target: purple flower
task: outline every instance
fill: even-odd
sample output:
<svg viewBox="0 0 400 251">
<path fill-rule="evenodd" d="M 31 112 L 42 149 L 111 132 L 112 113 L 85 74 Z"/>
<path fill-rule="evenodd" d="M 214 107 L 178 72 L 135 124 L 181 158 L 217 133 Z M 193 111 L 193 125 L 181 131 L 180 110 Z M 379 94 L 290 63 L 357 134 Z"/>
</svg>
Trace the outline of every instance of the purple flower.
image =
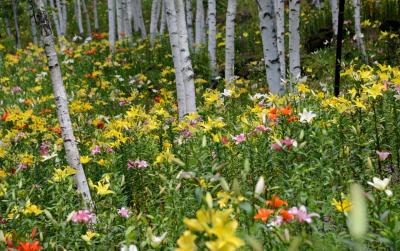
<svg viewBox="0 0 400 251">
<path fill-rule="evenodd" d="M 43 156 L 48 156 L 49 154 L 49 148 L 51 145 L 51 143 L 47 141 L 45 141 L 41 143 L 40 150 L 40 155 Z"/>
<path fill-rule="evenodd" d="M 73 212 L 72 218 L 71 218 L 73 222 L 78 223 L 89 223 L 90 221 L 94 216 L 95 215 L 88 210 L 80 210 L 76 212 Z"/>
<path fill-rule="evenodd" d="M 256 125 L 255 131 L 258 132 L 265 132 L 270 130 L 270 128 L 265 127 L 267 126 L 262 125 L 258 125 L 257 127 Z"/>
<path fill-rule="evenodd" d="M 270 220 L 269 224 L 268 222 L 268 227 L 277 227 L 281 226 L 281 225 L 284 221 L 283 217 L 281 216 L 277 216 L 274 219 Z"/>
<path fill-rule="evenodd" d="M 271 149 L 280 152 L 278 151 L 282 151 L 282 146 L 280 144 L 276 143 L 275 143 L 271 145 Z"/>
<path fill-rule="evenodd" d="M 296 207 L 291 208 L 289 211 L 290 214 L 295 215 L 296 219 L 301 223 L 306 222 L 310 224 L 312 221 L 312 217 L 316 217 L 319 218 L 320 216 L 316 213 L 312 213 L 308 214 L 307 211 L 306 207 L 303 205 L 298 208 Z"/>
<path fill-rule="evenodd" d="M 94 155 L 102 153 L 101 152 L 101 147 L 96 145 L 94 148 L 94 149 L 91 150 L 91 154 Z"/>
<path fill-rule="evenodd" d="M 128 169 L 139 168 L 144 168 L 148 167 L 148 162 L 144 160 L 134 160 L 136 161 L 129 160 L 128 163 Z"/>
<path fill-rule="evenodd" d="M 186 138 L 190 138 L 192 136 L 192 132 L 188 129 L 187 128 L 185 129 L 180 132 L 181 134 L 182 135 Z"/>
<path fill-rule="evenodd" d="M 14 94 L 18 93 L 22 91 L 22 88 L 18 86 L 16 86 L 11 89 L 12 94 Z"/>
<path fill-rule="evenodd" d="M 121 217 L 125 218 L 129 218 L 129 217 L 131 213 L 129 210 L 124 207 L 123 207 L 119 209 L 118 208 L 118 213 Z"/>
<path fill-rule="evenodd" d="M 289 149 L 291 146 L 295 146 L 296 147 L 297 145 L 297 141 L 288 137 L 284 137 L 286 138 L 281 140 L 281 144 L 282 144 L 288 147 Z"/>
<path fill-rule="evenodd" d="M 234 141 L 235 139 L 235 144 L 238 145 L 246 140 L 246 137 L 244 133 L 241 133 L 241 134 L 233 136 L 234 137 L 232 137 Z"/>
<path fill-rule="evenodd" d="M 383 161 L 387 159 L 391 154 L 391 152 L 385 151 L 376 151 L 376 153 L 377 153 L 380 160 Z"/>
</svg>

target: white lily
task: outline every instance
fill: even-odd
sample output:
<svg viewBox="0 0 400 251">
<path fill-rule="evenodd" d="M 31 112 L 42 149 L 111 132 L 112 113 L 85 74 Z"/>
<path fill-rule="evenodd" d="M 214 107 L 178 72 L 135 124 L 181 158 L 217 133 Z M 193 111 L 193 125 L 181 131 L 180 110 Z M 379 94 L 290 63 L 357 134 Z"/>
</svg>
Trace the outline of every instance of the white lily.
<svg viewBox="0 0 400 251">
<path fill-rule="evenodd" d="M 167 234 L 167 232 L 164 233 L 160 236 L 158 236 L 152 235 L 151 238 L 152 245 L 155 246 L 155 247 L 160 245 L 162 241 L 166 238 Z"/>
<path fill-rule="evenodd" d="M 382 181 L 381 179 L 377 177 L 373 177 L 373 182 L 367 182 L 367 183 L 375 188 L 380 191 L 386 191 L 384 192 L 388 195 L 387 196 L 391 197 L 393 194 L 391 190 L 387 188 L 390 182 L 390 178 L 384 178 Z"/>
<path fill-rule="evenodd" d="M 261 176 L 258 181 L 255 188 L 255 194 L 260 195 L 262 193 L 263 193 L 265 186 L 265 181 L 263 176 Z"/>
<path fill-rule="evenodd" d="M 305 109 L 304 108 L 302 113 L 299 113 L 300 118 L 300 122 L 304 123 L 305 122 L 310 123 L 316 116 L 316 114 L 311 111 L 308 111 Z"/>
</svg>

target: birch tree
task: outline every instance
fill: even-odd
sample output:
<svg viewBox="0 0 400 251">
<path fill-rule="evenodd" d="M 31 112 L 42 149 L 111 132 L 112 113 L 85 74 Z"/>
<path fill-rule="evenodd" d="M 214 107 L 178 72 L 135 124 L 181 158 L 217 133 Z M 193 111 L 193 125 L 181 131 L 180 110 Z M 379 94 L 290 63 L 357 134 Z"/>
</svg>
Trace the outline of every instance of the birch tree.
<svg viewBox="0 0 400 251">
<path fill-rule="evenodd" d="M 86 23 L 86 27 L 87 37 L 91 38 L 92 36 L 90 17 L 89 14 L 86 3 L 86 0 L 81 0 L 83 12 L 84 17 L 85 15 Z"/>
<path fill-rule="evenodd" d="M 160 34 L 164 34 L 165 32 L 165 28 L 167 24 L 166 17 L 166 13 L 164 1 L 160 1 L 162 2 L 161 7 L 161 16 L 159 32 Z"/>
<path fill-rule="evenodd" d="M 182 73 L 185 85 L 186 112 L 186 114 L 196 112 L 195 94 L 194 77 L 194 73 L 190 54 L 188 38 L 186 19 L 185 12 L 185 6 L 183 0 L 175 0 L 177 13 L 177 17 L 179 36 L 179 46 L 180 48 Z"/>
<path fill-rule="evenodd" d="M 286 79 L 286 74 L 285 43 L 285 8 L 284 10 L 285 1 L 283 0 L 275 0 L 274 3 L 275 8 L 276 24 L 277 42 L 277 46 L 279 58 L 281 77 L 281 79 Z"/>
<path fill-rule="evenodd" d="M 99 26 L 98 13 L 97 4 L 97 0 L 93 0 L 93 11 L 94 25 L 95 31 L 98 32 L 99 30 Z"/>
<path fill-rule="evenodd" d="M 188 36 L 189 46 L 192 47 L 194 43 L 194 39 L 193 24 L 193 13 L 192 4 L 192 0 L 185 0 L 186 16 L 187 30 Z"/>
<path fill-rule="evenodd" d="M 66 91 L 63 84 L 61 69 L 58 60 L 57 53 L 55 47 L 53 34 L 50 26 L 46 10 L 44 5 L 43 0 L 35 0 L 37 8 L 37 18 L 41 30 L 41 34 L 50 72 L 50 76 L 54 94 L 56 105 L 58 121 L 61 129 L 66 158 L 68 165 L 75 169 L 77 172 L 74 177 L 77 188 L 83 199 L 84 206 L 93 213 L 95 208 L 88 185 L 84 170 L 80 161 L 80 156 L 73 130 L 68 108 L 68 101 Z M 96 218 L 94 217 L 91 222 L 96 224 Z"/>
<path fill-rule="evenodd" d="M 3 18 L 4 20 L 6 33 L 8 37 L 11 37 L 12 36 L 11 31 L 10 23 L 9 19 L 6 15 L 6 13 Z"/>
<path fill-rule="evenodd" d="M 208 19 L 208 52 L 210 63 L 211 77 L 214 81 L 218 74 L 217 66 L 216 49 L 216 35 L 217 31 L 216 22 L 216 0 L 208 0 L 208 15 L 207 13 Z"/>
<path fill-rule="evenodd" d="M 117 34 L 118 40 L 122 39 L 124 36 L 124 25 L 122 4 L 122 0 L 116 0 L 115 3 L 116 3 L 115 8 L 116 6 L 116 12 L 117 18 L 116 16 L 117 22 Z"/>
<path fill-rule="evenodd" d="M 358 48 L 362 54 L 364 62 L 367 64 L 368 64 L 368 58 L 366 52 L 364 43 L 363 39 L 363 35 L 361 31 L 360 14 L 361 5 L 360 0 L 352 0 L 353 5 L 354 9 L 354 15 L 355 35 L 355 39 L 357 43 Z"/>
<path fill-rule="evenodd" d="M 115 0 L 108 0 L 108 18 L 109 32 L 109 36 L 110 50 L 114 52 L 116 34 L 115 33 Z"/>
<path fill-rule="evenodd" d="M 235 54 L 235 21 L 237 5 L 237 1 L 235 0 L 228 0 L 228 5 L 226 19 L 226 28 L 225 51 L 225 79 L 228 83 L 232 83 L 234 79 Z"/>
<path fill-rule="evenodd" d="M 56 14 L 55 9 L 54 0 L 49 0 L 50 5 L 51 9 L 51 13 L 53 18 L 54 25 L 57 33 L 57 36 L 60 37 L 62 36 L 61 29 L 60 24 L 61 26 L 61 22 L 62 16 L 61 8 L 60 6 L 58 10 L 59 14 L 59 15 Z M 58 0 L 57 2 L 58 6 L 60 5 L 60 1 Z"/>
<path fill-rule="evenodd" d="M 168 27 L 169 37 L 172 53 L 175 71 L 176 86 L 177 98 L 178 107 L 179 119 L 182 119 L 186 113 L 186 108 L 185 85 L 183 77 L 183 74 L 181 70 L 182 66 L 178 30 L 177 15 L 174 2 L 173 0 L 164 0 L 165 14 Z"/>
<path fill-rule="evenodd" d="M 280 76 L 281 76 L 280 72 L 279 57 L 277 47 L 277 42 L 275 24 L 275 17 L 274 13 L 273 0 L 257 0 L 259 9 L 259 17 L 263 48 L 264 59 L 266 68 L 267 81 L 269 86 L 270 91 L 275 94 L 283 94 L 285 88 L 281 85 Z"/>
<path fill-rule="evenodd" d="M 290 8 L 289 15 L 289 63 L 291 83 L 295 82 L 299 79 L 301 74 L 300 59 L 300 35 L 299 31 L 300 13 L 300 0 L 289 0 L 289 10 Z"/>
<path fill-rule="evenodd" d="M 21 37 L 19 28 L 18 17 L 18 0 L 12 0 L 12 7 L 14 23 L 15 31 L 15 39 L 17 48 L 20 49 L 21 47 Z"/>
<path fill-rule="evenodd" d="M 28 8 L 29 8 L 28 11 L 30 17 L 31 31 L 34 45 L 38 45 L 38 41 L 36 25 L 34 15 L 34 13 L 31 5 L 29 5 Z"/>
<path fill-rule="evenodd" d="M 68 11 L 67 4 L 66 0 L 61 0 L 61 2 L 60 7 L 61 5 L 62 18 L 60 22 L 61 33 L 64 37 L 67 33 L 67 29 Z"/>
<path fill-rule="evenodd" d="M 79 34 L 80 34 L 82 37 L 84 32 L 83 27 L 82 19 L 81 4 L 81 0 L 75 0 L 75 10 L 77 21 Z"/>
<path fill-rule="evenodd" d="M 205 41 L 204 42 L 203 38 L 205 34 L 205 18 L 204 11 L 203 0 L 196 0 L 196 12 L 195 31 L 195 51 L 197 52 L 201 46 Z"/>
<path fill-rule="evenodd" d="M 337 35 L 338 25 L 338 13 L 339 15 L 338 6 L 338 0 L 328 0 L 330 1 L 332 17 L 332 23 L 334 34 Z"/>
<path fill-rule="evenodd" d="M 123 14 L 124 27 L 124 31 L 125 37 L 131 37 L 132 33 L 131 18 L 129 15 L 131 14 L 131 8 L 128 8 L 130 5 L 128 7 L 128 2 L 131 4 L 131 1 L 126 0 L 122 0 L 121 2 Z"/>
<path fill-rule="evenodd" d="M 133 14 L 135 17 L 135 22 L 137 22 L 137 25 L 139 30 L 141 34 L 141 38 L 144 39 L 147 37 L 147 31 L 144 23 L 144 19 L 143 17 L 141 0 L 133 0 L 132 2 Z"/>
<path fill-rule="evenodd" d="M 158 31 L 158 23 L 160 15 L 161 5 L 161 0 L 153 0 L 152 3 L 151 13 L 150 30 L 150 43 L 152 48 L 154 45 L 155 39 L 157 35 Z"/>
</svg>

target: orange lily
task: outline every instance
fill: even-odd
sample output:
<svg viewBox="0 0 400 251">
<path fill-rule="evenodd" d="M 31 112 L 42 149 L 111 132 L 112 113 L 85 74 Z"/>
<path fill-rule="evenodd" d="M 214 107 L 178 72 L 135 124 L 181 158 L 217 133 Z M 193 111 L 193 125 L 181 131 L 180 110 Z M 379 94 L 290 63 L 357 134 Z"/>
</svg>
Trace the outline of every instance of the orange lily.
<svg viewBox="0 0 400 251">
<path fill-rule="evenodd" d="M 288 206 L 288 205 L 287 201 L 283 200 L 280 199 L 279 196 L 275 195 L 273 195 L 271 200 L 267 200 L 266 203 L 266 205 L 269 205 L 275 208 L 278 208 L 284 206 Z"/>
<path fill-rule="evenodd" d="M 257 215 L 255 215 L 254 219 L 260 219 L 264 222 L 266 222 L 268 219 L 270 215 L 271 214 L 275 211 L 274 210 L 262 208 L 261 207 L 258 211 Z"/>
</svg>

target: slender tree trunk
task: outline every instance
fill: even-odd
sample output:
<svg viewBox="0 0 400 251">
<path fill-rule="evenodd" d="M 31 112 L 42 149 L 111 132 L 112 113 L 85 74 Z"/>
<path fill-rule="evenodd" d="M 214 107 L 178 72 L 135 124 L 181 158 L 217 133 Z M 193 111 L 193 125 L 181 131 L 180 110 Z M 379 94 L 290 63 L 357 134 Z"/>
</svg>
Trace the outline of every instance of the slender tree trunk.
<svg viewBox="0 0 400 251">
<path fill-rule="evenodd" d="M 44 0 L 35 0 L 38 9 L 37 16 L 40 21 L 41 33 L 44 45 L 45 52 L 48 62 L 55 100 L 56 104 L 58 121 L 61 128 L 65 151 L 66 158 L 69 165 L 77 171 L 75 175 L 75 182 L 78 190 L 82 197 L 86 208 L 92 212 L 95 210 L 94 203 L 91 198 L 91 196 L 84 170 L 80 161 L 80 156 L 76 140 L 74 136 L 72 125 L 69 113 L 67 95 L 63 83 L 60 65 L 59 64 L 53 36 L 43 1 Z M 92 223 L 96 224 L 96 219 L 94 216 Z"/>
<path fill-rule="evenodd" d="M 81 0 L 75 0 L 75 6 L 77 22 L 78 26 L 79 34 L 83 37 L 84 32 L 83 27 L 82 19 L 81 6 Z"/>
<path fill-rule="evenodd" d="M 150 30 L 150 43 L 152 48 L 154 45 L 155 39 L 157 35 L 158 30 L 158 23 L 160 15 L 161 5 L 161 1 L 159 0 L 153 0 L 152 3 L 151 15 Z"/>
<path fill-rule="evenodd" d="M 274 1 L 275 7 L 276 23 L 277 43 L 277 47 L 279 56 L 281 79 L 286 79 L 286 74 L 285 43 L 285 5 L 284 7 L 285 1 L 283 0 L 276 0 Z"/>
<path fill-rule="evenodd" d="M 15 39 L 17 48 L 20 49 L 21 47 L 21 38 L 19 29 L 18 16 L 18 0 L 12 0 L 12 8 L 14 21 L 15 31 Z"/>
<path fill-rule="evenodd" d="M 203 41 L 203 39 L 205 32 L 205 20 L 204 11 L 203 0 L 196 0 L 196 14 L 195 33 L 195 51 L 198 52 L 201 45 L 206 41 Z"/>
<path fill-rule="evenodd" d="M 124 28 L 123 11 L 122 0 L 116 0 L 116 4 L 117 22 L 117 29 L 118 35 L 117 33 L 118 40 L 123 39 L 125 34 L 124 32 Z"/>
<path fill-rule="evenodd" d="M 58 0 L 57 0 L 57 4 L 59 15 L 56 14 L 55 9 L 54 0 L 49 0 L 50 5 L 51 9 L 51 15 L 52 13 L 53 20 L 57 34 L 58 37 L 62 37 L 60 23 L 61 23 L 62 17 L 61 9 L 60 5 L 60 1 Z"/>
<path fill-rule="evenodd" d="M 179 119 L 182 119 L 186 113 L 186 107 L 185 86 L 182 71 L 182 64 L 179 40 L 178 27 L 177 19 L 177 15 L 174 2 L 173 0 L 164 0 L 165 13 L 168 27 L 169 36 L 173 58 L 174 65 L 175 71 L 176 83 L 177 99 L 178 107 Z"/>
<path fill-rule="evenodd" d="M 165 33 L 166 23 L 167 25 L 166 15 L 166 11 L 164 1 L 160 1 L 162 2 L 161 9 L 161 14 L 160 27 L 159 31 L 160 29 L 160 34 L 164 34 Z"/>
<path fill-rule="evenodd" d="M 361 30 L 360 17 L 360 13 L 361 5 L 360 0 L 353 0 L 354 11 L 354 15 L 355 33 L 355 37 L 357 44 L 359 50 L 361 51 L 363 58 L 364 63 L 368 64 L 368 58 L 366 52 L 364 43 L 363 39 L 363 35 Z"/>
<path fill-rule="evenodd" d="M 122 0 L 121 4 L 122 4 L 123 17 L 124 21 L 124 31 L 125 37 L 130 37 L 132 36 L 132 32 L 131 19 L 129 15 L 131 11 L 130 12 L 131 8 L 129 8 L 128 7 L 128 0 Z M 130 4 L 129 7 L 131 6 L 131 1 L 129 1 Z"/>
<path fill-rule="evenodd" d="M 334 34 L 337 35 L 338 25 L 338 11 L 339 13 L 338 6 L 338 0 L 328 0 L 330 1 L 332 17 L 332 22 Z"/>
<path fill-rule="evenodd" d="M 60 23 L 61 31 L 62 35 L 65 36 L 67 35 L 67 29 L 68 11 L 68 6 L 66 0 L 61 0 L 62 12 L 62 19 L 60 19 Z"/>
<path fill-rule="evenodd" d="M 214 82 L 218 74 L 217 66 L 216 49 L 216 35 L 217 31 L 216 22 L 216 0 L 208 0 L 208 53 L 210 62 L 210 66 L 212 82 L 213 80 Z"/>
<path fill-rule="evenodd" d="M 7 36 L 10 37 L 12 36 L 10 24 L 10 22 L 8 18 L 9 17 L 4 16 L 4 19 L 3 17 L 5 24 L 5 28 Z"/>
<path fill-rule="evenodd" d="M 194 43 L 194 39 L 193 24 L 193 16 L 192 1 L 194 0 L 185 0 L 186 16 L 187 29 L 188 33 L 189 46 L 192 47 Z"/>
<path fill-rule="evenodd" d="M 141 38 L 144 39 L 147 37 L 147 33 L 146 28 L 144 23 L 144 19 L 143 17 L 141 0 L 134 0 L 132 1 L 135 11 L 136 11 L 137 19 L 138 24 L 137 24 L 141 34 Z"/>
<path fill-rule="evenodd" d="M 80 0 L 82 1 L 82 5 L 83 13 L 85 17 L 86 21 L 86 27 L 87 35 L 90 39 L 92 36 L 91 25 L 90 18 L 86 3 L 86 0 Z"/>
<path fill-rule="evenodd" d="M 228 6 L 226 18 L 226 28 L 225 51 L 225 79 L 228 83 L 232 83 L 234 80 L 235 72 L 234 74 L 235 58 L 235 21 L 237 5 L 237 1 L 235 0 L 228 0 Z"/>
<path fill-rule="evenodd" d="M 99 30 L 99 24 L 98 15 L 97 4 L 97 0 L 93 0 L 93 9 L 94 25 L 95 31 L 98 32 Z"/>
<path fill-rule="evenodd" d="M 186 114 L 196 112 L 196 99 L 195 95 L 194 74 L 190 53 L 188 38 L 185 10 L 184 0 L 175 0 L 177 13 L 177 17 L 179 36 L 179 43 L 181 55 L 182 73 L 185 85 L 186 112 Z"/>
<path fill-rule="evenodd" d="M 290 74 L 291 82 L 293 83 L 297 82 L 300 77 L 301 73 L 300 60 L 300 34 L 299 30 L 300 16 L 300 0 L 289 0 L 289 10 L 290 8 L 289 15 L 289 60 Z"/>
<path fill-rule="evenodd" d="M 270 91 L 275 94 L 284 94 L 284 88 L 281 84 L 280 77 L 281 75 L 280 70 L 279 57 L 277 47 L 277 42 L 275 24 L 275 17 L 274 13 L 273 0 L 257 0 L 259 7 L 259 13 L 260 25 L 263 47 L 265 65 L 266 67 L 267 79 Z"/>
<path fill-rule="evenodd" d="M 109 31 L 109 35 L 110 51 L 114 52 L 116 34 L 115 33 L 115 0 L 108 0 L 108 19 Z"/>
<path fill-rule="evenodd" d="M 38 39 L 36 26 L 35 19 L 32 7 L 31 5 L 28 6 L 29 10 L 30 19 L 31 27 L 31 31 L 33 39 L 33 43 L 36 45 L 38 45 Z"/>
<path fill-rule="evenodd" d="M 129 30 L 129 35 L 132 36 L 133 34 L 133 29 L 132 22 L 133 24 L 133 19 L 132 4 L 133 0 L 127 0 L 127 12 L 129 23 L 126 29 Z"/>
</svg>

